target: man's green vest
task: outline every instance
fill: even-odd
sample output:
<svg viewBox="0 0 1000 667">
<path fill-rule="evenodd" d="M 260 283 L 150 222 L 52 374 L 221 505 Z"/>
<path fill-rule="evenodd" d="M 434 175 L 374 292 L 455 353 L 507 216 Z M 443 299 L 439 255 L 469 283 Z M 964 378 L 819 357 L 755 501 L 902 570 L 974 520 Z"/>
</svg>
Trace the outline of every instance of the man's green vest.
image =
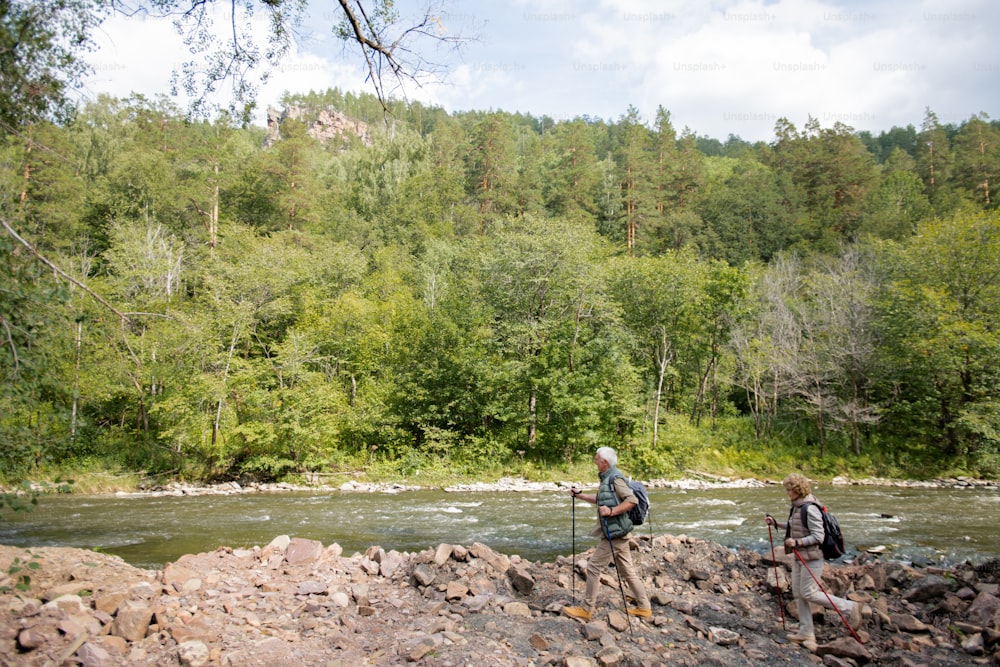
<svg viewBox="0 0 1000 667">
<path fill-rule="evenodd" d="M 601 481 L 597 496 L 598 507 L 602 506 L 615 507 L 621 503 L 615 492 L 613 483 L 616 477 L 624 477 L 620 471 L 613 466 L 599 475 Z M 599 517 L 602 523 L 602 534 L 606 537 L 610 536 L 611 540 L 625 536 L 634 528 L 628 512 L 617 515 L 605 518 Z"/>
</svg>

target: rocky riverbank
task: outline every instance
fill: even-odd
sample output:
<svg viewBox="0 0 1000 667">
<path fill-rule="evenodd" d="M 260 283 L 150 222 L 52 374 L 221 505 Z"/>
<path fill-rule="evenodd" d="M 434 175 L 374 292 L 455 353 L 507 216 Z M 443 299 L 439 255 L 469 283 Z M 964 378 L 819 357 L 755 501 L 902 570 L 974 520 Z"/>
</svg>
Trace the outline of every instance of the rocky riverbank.
<svg viewBox="0 0 1000 667">
<path fill-rule="evenodd" d="M 653 602 L 653 619 L 625 617 L 614 569 L 602 576 L 601 611 L 587 624 L 561 615 L 560 608 L 580 599 L 588 551 L 543 564 L 499 553 L 482 544 L 446 545 L 414 553 L 399 553 L 372 546 L 363 553 L 344 554 L 338 545 L 282 536 L 262 548 L 229 549 L 185 556 L 159 570 L 139 570 L 112 556 L 78 549 L 0 547 L 0 664 L 21 667 L 71 665 L 104 666 L 351 667 L 358 665 L 509 666 L 799 665 L 1000 665 L 999 561 L 947 569 L 921 569 L 864 555 L 851 564 L 827 566 L 823 583 L 831 593 L 864 602 L 872 611 L 855 640 L 836 613 L 816 611 L 819 647 L 815 655 L 783 638 L 794 629 L 786 587 L 790 562 L 689 537 L 635 535 L 632 547 Z M 779 590 L 784 594 L 785 629 L 779 615 Z"/>
<path fill-rule="evenodd" d="M 145 480 L 136 491 L 116 491 L 115 496 L 193 496 L 293 492 L 323 492 L 394 493 L 434 489 L 458 493 L 481 492 L 533 492 L 566 490 L 571 487 L 586 488 L 592 481 L 533 482 L 517 477 L 506 477 L 493 482 L 461 483 L 443 486 L 428 486 L 395 482 L 376 483 L 352 480 L 335 485 L 324 482 L 326 475 L 308 475 L 305 484 L 251 482 L 243 484 L 234 481 L 207 485 L 196 485 L 175 481 L 160 483 L 154 480 Z M 689 491 L 728 488 L 759 488 L 780 484 L 779 480 L 731 477 L 689 471 L 689 475 L 681 479 L 660 479 L 642 480 L 650 488 L 669 488 Z M 920 481 L 879 478 L 854 479 L 838 475 L 829 481 L 833 486 L 876 486 L 906 488 L 1000 488 L 1000 480 L 986 480 L 967 477 L 940 478 Z M 37 491 L 46 491 L 45 487 L 37 487 Z M 22 488 L 10 492 L 24 492 Z"/>
</svg>

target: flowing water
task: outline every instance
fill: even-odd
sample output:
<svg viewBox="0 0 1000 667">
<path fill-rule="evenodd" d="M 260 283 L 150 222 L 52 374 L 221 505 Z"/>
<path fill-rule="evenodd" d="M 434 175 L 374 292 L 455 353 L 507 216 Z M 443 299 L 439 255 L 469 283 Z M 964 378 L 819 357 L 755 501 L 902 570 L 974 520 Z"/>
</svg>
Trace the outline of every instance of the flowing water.
<svg viewBox="0 0 1000 667">
<path fill-rule="evenodd" d="M 139 567 L 156 568 L 185 554 L 212 551 L 219 546 L 242 547 L 263 546 L 280 534 L 340 544 L 347 555 L 372 546 L 411 552 L 446 543 L 468 545 L 479 541 L 501 552 L 536 561 L 586 550 L 594 543 L 589 533 L 596 523 L 593 506 L 578 500 L 574 504 L 566 492 L 500 492 L 448 493 L 441 491 L 409 491 L 399 493 L 299 492 L 263 493 L 222 496 L 45 496 L 32 513 L 4 512 L 0 520 L 0 544 L 19 546 L 70 546 L 110 552 Z M 850 551 L 884 545 L 890 558 L 901 560 L 923 559 L 943 564 L 968 560 L 976 564 L 1000 556 L 1000 489 L 993 487 L 933 489 L 823 486 L 814 492 L 839 517 Z M 781 486 L 763 488 L 698 490 L 650 489 L 653 534 L 682 534 L 707 539 L 735 548 L 743 546 L 762 552 L 770 549 L 768 530 L 763 518 L 767 511 L 784 521 L 789 504 Z M 777 546 L 784 534 L 772 533 Z M 647 533 L 649 525 L 636 529 Z"/>
</svg>

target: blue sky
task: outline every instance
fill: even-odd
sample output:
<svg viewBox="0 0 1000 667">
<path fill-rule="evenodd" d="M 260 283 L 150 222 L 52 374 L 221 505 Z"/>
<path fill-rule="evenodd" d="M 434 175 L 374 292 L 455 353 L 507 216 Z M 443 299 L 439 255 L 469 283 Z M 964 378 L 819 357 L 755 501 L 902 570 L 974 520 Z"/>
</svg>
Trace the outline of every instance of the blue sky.
<svg viewBox="0 0 1000 667">
<path fill-rule="evenodd" d="M 994 36 L 1000 29 L 1000 4 L 992 0 L 774 0 L 645 1 L 641 0 L 510 0 L 506 2 L 450 0 L 435 3 L 442 28 L 450 35 L 473 37 L 458 54 L 428 50 L 428 59 L 447 66 L 442 82 L 406 87 L 405 95 L 452 111 L 500 109 L 562 120 L 584 115 L 616 121 L 632 105 L 649 121 L 661 105 L 671 113 L 675 127 L 724 140 L 731 133 L 749 140 L 773 140 L 775 121 L 784 116 L 801 129 L 810 115 L 827 128 L 838 122 L 875 133 L 895 126 L 920 125 L 928 107 L 945 123 L 959 123 L 980 112 L 1000 119 L 1000 51 Z M 116 19 L 107 22 L 99 36 L 101 47 L 90 59 L 96 71 L 83 92 L 88 98 L 102 92 L 123 96 L 134 90 L 149 95 L 168 92 L 169 71 L 187 55 L 168 22 Z M 314 2 L 294 53 L 261 91 L 262 106 L 276 103 L 283 91 L 304 92 L 336 86 L 346 90 L 370 90 L 355 56 L 330 35 L 332 3 Z M 424 0 L 397 0 L 403 20 L 428 6 Z"/>
</svg>

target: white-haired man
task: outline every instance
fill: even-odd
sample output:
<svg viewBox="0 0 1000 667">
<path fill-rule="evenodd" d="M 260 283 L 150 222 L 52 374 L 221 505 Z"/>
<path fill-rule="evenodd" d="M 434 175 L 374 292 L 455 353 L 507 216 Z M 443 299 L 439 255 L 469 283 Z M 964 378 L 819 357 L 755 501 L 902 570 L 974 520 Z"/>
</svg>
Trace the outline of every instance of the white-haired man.
<svg viewBox="0 0 1000 667">
<path fill-rule="evenodd" d="M 601 573 L 613 559 L 621 579 L 627 583 L 636 605 L 626 611 L 630 615 L 648 618 L 652 616 L 650 602 L 643 584 L 632 563 L 628 535 L 633 526 L 628 513 L 638 502 L 624 477 L 617 467 L 617 454 L 613 448 L 601 447 L 596 452 L 594 461 L 599 473 L 600 485 L 596 494 L 583 494 L 574 489 L 570 490 L 572 497 L 597 505 L 599 524 L 593 534 L 601 539 L 586 568 L 585 606 L 568 606 L 563 608 L 563 613 L 574 618 L 589 620 L 595 609 Z"/>
</svg>

